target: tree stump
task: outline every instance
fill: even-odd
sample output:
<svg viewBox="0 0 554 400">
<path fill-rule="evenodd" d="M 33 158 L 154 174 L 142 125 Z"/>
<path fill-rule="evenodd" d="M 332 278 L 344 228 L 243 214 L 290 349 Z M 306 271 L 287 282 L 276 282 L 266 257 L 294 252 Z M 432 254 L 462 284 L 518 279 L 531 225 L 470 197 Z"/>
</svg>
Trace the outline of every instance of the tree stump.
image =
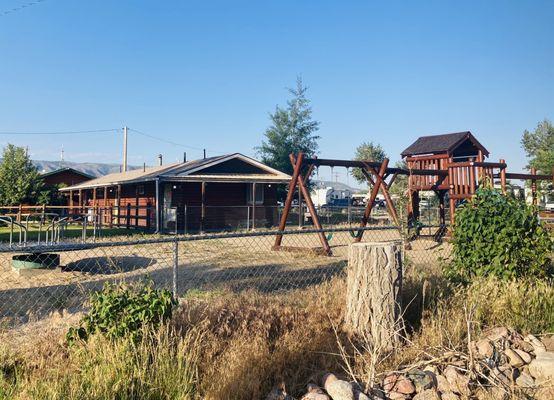
<svg viewBox="0 0 554 400">
<path fill-rule="evenodd" d="M 392 242 L 364 243 L 350 244 L 347 274 L 347 298 L 345 323 L 347 330 L 351 333 L 359 335 L 368 340 L 376 351 L 389 351 L 399 344 L 400 336 L 404 327 L 401 315 L 402 259 L 402 241 Z"/>
</svg>

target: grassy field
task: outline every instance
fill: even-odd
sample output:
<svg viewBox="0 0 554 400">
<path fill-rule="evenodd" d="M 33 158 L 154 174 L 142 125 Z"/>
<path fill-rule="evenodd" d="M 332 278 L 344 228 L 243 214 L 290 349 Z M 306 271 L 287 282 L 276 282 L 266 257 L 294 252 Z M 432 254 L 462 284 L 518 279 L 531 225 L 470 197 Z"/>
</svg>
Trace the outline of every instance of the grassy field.
<svg viewBox="0 0 554 400">
<path fill-rule="evenodd" d="M 223 290 L 209 291 L 191 291 L 184 297 L 170 324 L 148 334 L 139 344 L 133 344 L 125 340 L 110 342 L 99 336 L 85 344 L 68 347 L 62 339 L 68 324 L 75 322 L 76 316 L 53 317 L 50 322 L 43 321 L 33 329 L 30 325 L 19 331 L 11 331 L 0 337 L 0 397 L 19 399 L 263 399 L 273 385 L 284 379 L 290 394 L 301 395 L 307 382 L 327 371 L 343 372 L 345 377 L 363 382 L 374 372 L 379 379 L 384 371 L 399 369 L 421 358 L 439 356 L 448 351 L 462 351 L 467 347 L 468 334 L 474 335 L 489 326 L 511 326 L 523 332 L 545 333 L 554 331 L 554 287 L 549 283 L 530 280 L 515 282 L 501 282 L 494 280 L 480 280 L 466 288 L 449 286 L 439 270 L 412 266 L 406 271 L 403 298 L 406 307 L 405 317 L 408 327 L 404 348 L 388 357 L 373 358 L 361 342 L 354 341 L 342 330 L 345 284 L 343 277 L 339 276 L 320 285 L 281 294 L 264 294 L 254 290 L 237 293 Z M 470 321 L 464 310 L 473 309 Z"/>
</svg>

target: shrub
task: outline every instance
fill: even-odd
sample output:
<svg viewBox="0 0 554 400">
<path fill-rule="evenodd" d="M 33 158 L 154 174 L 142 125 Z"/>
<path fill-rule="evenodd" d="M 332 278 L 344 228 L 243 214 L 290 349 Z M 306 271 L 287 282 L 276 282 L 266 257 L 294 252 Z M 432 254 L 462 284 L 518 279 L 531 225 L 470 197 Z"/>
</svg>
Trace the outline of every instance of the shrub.
<svg viewBox="0 0 554 400">
<path fill-rule="evenodd" d="M 447 276 L 467 282 L 474 276 L 494 276 L 504 279 L 510 279 L 523 276 L 543 277 L 552 275 L 552 261 L 553 241 L 548 232 L 541 224 L 533 207 L 529 206 L 524 202 L 504 195 L 491 188 L 483 188 L 478 190 L 473 199 L 457 210 L 453 234 L 453 259 L 446 269 Z"/>
<path fill-rule="evenodd" d="M 161 322 L 170 318 L 176 301 L 170 291 L 154 289 L 151 282 L 142 282 L 134 287 L 123 284 L 117 285 L 106 283 L 102 291 L 93 293 L 90 300 L 91 308 L 80 322 L 79 326 L 70 328 L 67 337 L 69 344 L 77 339 L 87 340 L 89 336 L 95 333 L 101 333 L 110 339 L 129 336 L 133 341 L 140 338 L 143 327 L 157 327 Z"/>
</svg>

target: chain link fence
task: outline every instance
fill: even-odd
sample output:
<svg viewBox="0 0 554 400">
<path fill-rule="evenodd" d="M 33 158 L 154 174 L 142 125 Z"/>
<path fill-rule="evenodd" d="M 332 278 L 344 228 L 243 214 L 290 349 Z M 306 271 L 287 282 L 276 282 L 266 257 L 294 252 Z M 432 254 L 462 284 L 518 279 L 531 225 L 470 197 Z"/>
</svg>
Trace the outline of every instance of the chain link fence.
<svg viewBox="0 0 554 400">
<path fill-rule="evenodd" d="M 102 237 L 86 240 L 78 238 L 49 243 L 29 242 L 23 245 L 5 243 L 0 245 L 0 321 L 7 326 L 42 318 L 54 312 L 75 312 L 85 310 L 90 293 L 101 289 L 106 282 L 134 282 L 148 277 L 157 287 L 170 289 L 181 297 L 191 291 L 254 290 L 265 292 L 296 290 L 319 284 L 344 272 L 348 256 L 348 249 L 360 229 L 351 227 L 325 228 L 320 231 L 308 228 L 300 229 L 290 227 L 283 232 L 282 247 L 292 250 L 274 250 L 276 230 L 271 229 L 249 232 L 194 235 L 143 235 Z M 408 265 L 421 264 L 426 268 L 438 264 L 450 254 L 450 244 L 436 241 L 431 237 L 422 236 L 405 245 L 405 257 Z M 363 229 L 363 242 L 381 242 L 402 239 L 397 227 L 386 225 L 375 225 Z M 326 235 L 332 250 L 331 257 L 320 253 L 319 233 Z"/>
</svg>

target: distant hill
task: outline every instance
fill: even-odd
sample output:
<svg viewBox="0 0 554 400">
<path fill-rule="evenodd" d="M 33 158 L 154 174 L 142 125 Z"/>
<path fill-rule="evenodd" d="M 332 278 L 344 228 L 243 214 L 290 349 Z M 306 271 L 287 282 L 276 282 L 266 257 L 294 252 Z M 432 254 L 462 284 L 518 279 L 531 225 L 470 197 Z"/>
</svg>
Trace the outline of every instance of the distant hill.
<svg viewBox="0 0 554 400">
<path fill-rule="evenodd" d="M 55 161 L 33 160 L 33 163 L 41 173 L 53 171 L 61 168 L 65 168 L 69 167 L 82 172 L 97 177 L 113 173 L 120 172 L 120 164 L 91 163 L 81 163 L 65 161 L 62 163 L 59 161 Z M 141 167 L 133 166 L 128 166 L 128 169 L 136 169 Z"/>
</svg>

